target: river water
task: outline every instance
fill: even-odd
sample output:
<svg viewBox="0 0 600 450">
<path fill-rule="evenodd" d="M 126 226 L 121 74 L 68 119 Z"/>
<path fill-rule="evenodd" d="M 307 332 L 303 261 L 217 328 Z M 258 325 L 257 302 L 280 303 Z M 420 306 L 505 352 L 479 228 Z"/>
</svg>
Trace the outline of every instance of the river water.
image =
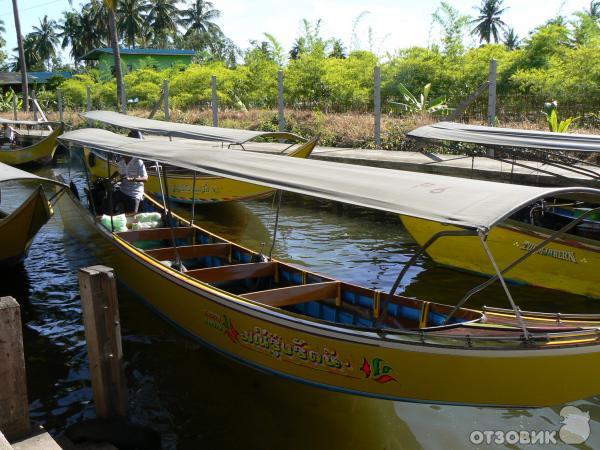
<svg viewBox="0 0 600 450">
<path fill-rule="evenodd" d="M 325 391 L 253 370 L 225 358 L 184 337 L 144 307 L 125 289 L 120 287 L 119 296 L 131 419 L 160 431 L 164 449 L 353 449 L 569 448 L 564 444 L 545 446 L 470 443 L 469 437 L 473 431 L 559 430 L 561 424 L 560 407 L 537 409 L 500 409 L 426 405 L 378 400 Z M 98 242 L 80 243 L 64 231 L 59 210 L 38 235 L 23 268 L 0 273 L 0 296 L 13 295 L 22 305 L 31 418 L 58 436 L 69 424 L 94 416 L 78 290 L 77 269 L 100 262 L 87 250 Z M 399 270 L 418 248 L 402 227 L 397 217 L 286 193 L 283 198 L 274 256 L 347 281 L 385 290 L 390 288 Z M 205 228 L 249 247 L 269 251 L 275 215 L 270 200 L 197 208 L 196 217 Z M 481 281 L 479 277 L 439 267 L 424 257 L 408 274 L 400 290 L 407 295 L 453 304 L 471 287 Z M 556 311 L 600 312 L 600 302 L 547 290 L 512 285 L 513 296 L 526 309 Z M 600 396 L 572 403 L 590 415 L 591 434 L 586 443 L 576 448 L 600 448 Z M 30 191 L 21 184 L 2 186 L 2 207 L 8 210 Z M 471 306 L 488 305 L 507 306 L 501 290 L 496 287 L 473 299 Z M 37 173 L 47 176 L 70 172 L 59 162 L 55 167 L 39 169 Z M 514 373 L 514 378 L 530 381 L 544 374 Z M 70 174 L 77 179 L 77 169 L 71 168 Z"/>
</svg>

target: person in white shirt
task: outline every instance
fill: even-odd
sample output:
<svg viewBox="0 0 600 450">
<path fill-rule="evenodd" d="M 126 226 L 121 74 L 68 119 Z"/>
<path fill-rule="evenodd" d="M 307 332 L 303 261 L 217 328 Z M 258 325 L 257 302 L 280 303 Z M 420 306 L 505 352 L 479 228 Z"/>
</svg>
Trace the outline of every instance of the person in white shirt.
<svg viewBox="0 0 600 450">
<path fill-rule="evenodd" d="M 128 156 L 123 156 L 118 163 L 118 173 L 122 178 L 119 190 L 115 192 L 113 203 L 115 207 L 121 204 L 121 211 L 125 213 L 138 213 L 139 205 L 143 199 L 144 195 L 144 184 L 148 178 L 147 172 L 143 161 L 137 158 L 133 158 Z"/>
</svg>

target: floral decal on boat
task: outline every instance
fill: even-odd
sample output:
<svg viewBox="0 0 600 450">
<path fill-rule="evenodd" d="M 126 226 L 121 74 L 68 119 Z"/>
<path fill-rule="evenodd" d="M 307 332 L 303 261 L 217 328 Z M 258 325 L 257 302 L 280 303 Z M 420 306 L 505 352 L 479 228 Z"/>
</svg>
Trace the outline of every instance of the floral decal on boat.
<svg viewBox="0 0 600 450">
<path fill-rule="evenodd" d="M 363 362 L 360 368 L 361 371 L 365 374 L 365 378 L 372 379 L 377 382 L 381 384 L 387 383 L 393 381 L 398 382 L 393 376 L 389 375 L 392 371 L 392 369 L 383 359 L 379 358 L 373 358 L 370 363 L 366 358 L 363 358 Z"/>
</svg>

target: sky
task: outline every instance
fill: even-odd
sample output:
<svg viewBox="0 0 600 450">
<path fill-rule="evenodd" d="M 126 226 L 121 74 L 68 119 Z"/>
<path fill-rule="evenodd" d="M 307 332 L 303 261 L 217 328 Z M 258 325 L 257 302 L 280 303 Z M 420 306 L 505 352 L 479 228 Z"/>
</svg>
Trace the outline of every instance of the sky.
<svg viewBox="0 0 600 450">
<path fill-rule="evenodd" d="M 222 11 L 222 16 L 217 22 L 226 35 L 242 48 L 248 48 L 250 40 L 265 40 L 263 32 L 273 34 L 288 51 L 301 29 L 301 20 L 305 18 L 311 21 L 322 20 L 321 35 L 325 38 L 335 37 L 342 39 L 346 48 L 351 48 L 354 21 L 361 13 L 365 12 L 356 30 L 359 48 L 373 51 L 381 55 L 402 48 L 413 46 L 427 46 L 431 40 L 437 38 L 437 33 L 431 30 L 431 16 L 440 4 L 439 0 L 276 0 L 212 0 L 216 8 Z M 575 11 L 589 7 L 590 0 L 504 0 L 508 9 L 502 19 L 515 29 L 519 36 L 524 37 L 534 28 L 560 13 L 568 15 Z M 31 31 L 44 15 L 56 20 L 60 19 L 63 11 L 71 9 L 68 0 L 18 0 L 23 35 Z M 16 41 L 11 0 L 0 0 L 0 19 L 5 23 L 7 48 L 12 50 L 16 45 Z M 475 16 L 479 0 L 447 0 L 462 13 Z M 373 29 L 372 48 L 369 48 L 368 29 Z M 79 9 L 83 1 L 73 0 L 74 7 Z"/>
</svg>

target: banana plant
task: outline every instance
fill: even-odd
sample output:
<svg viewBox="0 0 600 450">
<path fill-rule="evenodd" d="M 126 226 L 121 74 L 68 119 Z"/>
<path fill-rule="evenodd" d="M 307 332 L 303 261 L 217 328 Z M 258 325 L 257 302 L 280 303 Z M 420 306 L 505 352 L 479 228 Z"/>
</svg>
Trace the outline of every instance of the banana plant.
<svg viewBox="0 0 600 450">
<path fill-rule="evenodd" d="M 389 103 L 394 106 L 398 107 L 407 112 L 412 113 L 426 113 L 430 114 L 448 112 L 450 109 L 446 103 L 446 98 L 442 96 L 432 100 L 429 100 L 429 96 L 431 91 L 431 83 L 426 84 L 418 96 L 413 94 L 403 83 L 399 83 L 398 89 L 404 100 L 404 102 L 400 102 L 390 101 Z"/>
<path fill-rule="evenodd" d="M 544 109 L 541 113 L 545 114 L 548 125 L 551 132 L 566 133 L 571 125 L 575 120 L 579 119 L 579 117 L 570 117 L 564 120 L 559 121 L 558 112 L 558 104 L 556 100 L 552 102 L 548 102 L 544 104 Z"/>
<path fill-rule="evenodd" d="M 21 100 L 11 88 L 3 96 L 0 92 L 0 111 L 3 112 L 11 111 L 13 108 L 13 98 L 16 97 L 17 99 L 17 109 L 21 109 L 23 105 L 22 98 Z"/>
</svg>

